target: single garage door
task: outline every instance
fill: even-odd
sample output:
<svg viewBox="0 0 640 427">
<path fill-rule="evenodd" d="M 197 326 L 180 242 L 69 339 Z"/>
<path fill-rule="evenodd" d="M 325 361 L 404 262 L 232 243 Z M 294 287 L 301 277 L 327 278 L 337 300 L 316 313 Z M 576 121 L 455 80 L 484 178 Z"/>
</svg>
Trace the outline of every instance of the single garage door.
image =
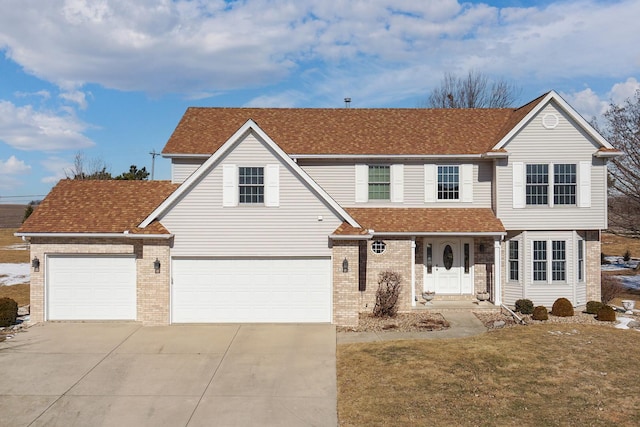
<svg viewBox="0 0 640 427">
<path fill-rule="evenodd" d="M 47 256 L 47 290 L 46 294 L 47 302 L 47 319 L 52 320 L 136 320 L 136 269 L 134 257 L 112 256 Z"/>
<path fill-rule="evenodd" d="M 172 323 L 231 322 L 235 323 L 246 322 L 331 322 L 331 262 L 329 258 L 290 258 L 286 259 L 173 259 L 172 310 Z"/>
</svg>

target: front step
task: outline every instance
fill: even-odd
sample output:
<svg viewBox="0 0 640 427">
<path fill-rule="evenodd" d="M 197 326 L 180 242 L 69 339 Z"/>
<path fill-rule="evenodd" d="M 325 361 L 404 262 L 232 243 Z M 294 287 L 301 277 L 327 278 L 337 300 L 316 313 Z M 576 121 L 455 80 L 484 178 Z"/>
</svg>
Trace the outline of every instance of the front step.
<svg viewBox="0 0 640 427">
<path fill-rule="evenodd" d="M 459 299 L 455 300 L 439 300 L 435 299 L 429 303 L 418 302 L 412 307 L 412 311 L 421 311 L 436 312 L 440 313 L 450 311 L 487 311 L 500 312 L 501 308 L 488 301 L 466 300 Z"/>
</svg>

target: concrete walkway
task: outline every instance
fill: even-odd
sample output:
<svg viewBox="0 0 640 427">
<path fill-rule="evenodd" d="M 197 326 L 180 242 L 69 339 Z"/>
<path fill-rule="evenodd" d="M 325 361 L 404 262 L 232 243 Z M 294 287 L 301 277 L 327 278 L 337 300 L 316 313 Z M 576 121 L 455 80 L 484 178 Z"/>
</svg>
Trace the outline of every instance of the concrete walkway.
<svg viewBox="0 0 640 427">
<path fill-rule="evenodd" d="M 337 343 L 339 344 L 381 341 L 400 340 L 433 339 L 458 338 L 478 335 L 487 331 L 487 329 L 477 317 L 472 312 L 466 311 L 457 311 L 455 312 L 448 312 L 443 315 L 450 324 L 450 328 L 439 331 L 409 332 L 386 331 L 376 332 L 339 332 L 337 335 Z"/>
<path fill-rule="evenodd" d="M 336 386 L 335 327 L 331 325 L 194 325 L 159 327 L 142 327 L 136 323 L 49 323 L 35 326 L 0 344 L 0 424 L 10 426 L 204 426 L 335 426 L 337 422 Z"/>
</svg>

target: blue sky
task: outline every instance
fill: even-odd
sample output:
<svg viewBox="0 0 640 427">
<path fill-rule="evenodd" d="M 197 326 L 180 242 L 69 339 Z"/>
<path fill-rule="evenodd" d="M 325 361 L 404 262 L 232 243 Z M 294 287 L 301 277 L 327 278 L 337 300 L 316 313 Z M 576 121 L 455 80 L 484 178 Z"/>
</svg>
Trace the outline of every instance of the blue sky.
<svg viewBox="0 0 640 427">
<path fill-rule="evenodd" d="M 587 119 L 601 114 L 611 100 L 620 104 L 640 87 L 640 26 L 636 25 L 640 10 L 639 0 L 601 1 L 587 0 L 561 1 L 489 0 L 484 2 L 383 0 L 358 1 L 266 0 L 223 1 L 185 0 L 2 0 L 0 7 L 0 203 L 23 203 L 47 193 L 71 166 L 75 155 L 82 150 L 86 159 L 102 159 L 114 175 L 127 170 L 132 163 L 151 170 L 150 150 L 160 151 L 188 106 L 317 107 L 343 107 L 343 97 L 352 97 L 352 107 L 417 107 L 447 72 L 463 75 L 472 69 L 491 77 L 508 79 L 523 88 L 518 104 L 522 104 L 554 88 Z M 155 179 L 169 179 L 170 169 L 167 159 L 156 158 Z"/>
</svg>

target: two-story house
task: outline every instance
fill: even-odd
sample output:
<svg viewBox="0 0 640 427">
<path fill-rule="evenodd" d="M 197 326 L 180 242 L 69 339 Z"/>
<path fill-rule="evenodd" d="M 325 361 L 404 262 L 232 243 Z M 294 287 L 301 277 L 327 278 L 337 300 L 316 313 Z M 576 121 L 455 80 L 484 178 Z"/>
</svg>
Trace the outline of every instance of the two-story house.
<svg viewBox="0 0 640 427">
<path fill-rule="evenodd" d="M 620 154 L 555 92 L 550 92 L 517 109 L 311 109 L 189 108 L 162 151 L 172 164 L 172 181 L 133 182 L 113 181 L 61 181 L 17 233 L 32 242 L 31 317 L 34 321 L 65 319 L 129 319 L 151 324 L 202 322 L 332 322 L 339 325 L 355 325 L 360 312 L 373 309 L 379 272 L 390 269 L 402 275 L 401 311 L 415 308 L 423 291 L 435 291 L 436 299 L 474 300 L 478 292 L 489 291 L 491 303 L 512 305 L 519 298 L 529 298 L 537 305 L 551 305 L 557 297 L 567 297 L 576 307 L 600 298 L 600 232 L 607 227 L 607 159 Z"/>
</svg>

